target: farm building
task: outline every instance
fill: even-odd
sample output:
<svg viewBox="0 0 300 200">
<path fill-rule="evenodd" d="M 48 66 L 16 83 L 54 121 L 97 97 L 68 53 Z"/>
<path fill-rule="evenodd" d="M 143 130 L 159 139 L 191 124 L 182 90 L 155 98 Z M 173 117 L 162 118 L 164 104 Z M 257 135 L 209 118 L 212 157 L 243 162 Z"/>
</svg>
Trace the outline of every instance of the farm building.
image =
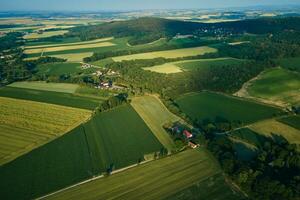
<svg viewBox="0 0 300 200">
<path fill-rule="evenodd" d="M 188 139 L 193 137 L 192 133 L 188 132 L 190 131 L 184 130 L 183 132 L 184 136 Z"/>
<path fill-rule="evenodd" d="M 194 149 L 198 147 L 199 145 L 200 144 L 196 144 L 192 142 L 189 142 L 188 145 L 189 146 Z"/>
</svg>

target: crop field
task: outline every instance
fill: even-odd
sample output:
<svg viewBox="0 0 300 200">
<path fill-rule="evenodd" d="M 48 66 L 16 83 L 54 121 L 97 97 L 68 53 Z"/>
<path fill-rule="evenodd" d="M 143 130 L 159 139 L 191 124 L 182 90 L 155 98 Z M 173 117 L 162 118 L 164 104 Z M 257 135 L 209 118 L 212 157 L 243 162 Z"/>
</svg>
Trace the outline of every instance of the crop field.
<svg viewBox="0 0 300 200">
<path fill-rule="evenodd" d="M 276 121 L 278 121 L 282 123 L 286 124 L 299 130 L 300 130 L 300 116 L 298 115 L 293 115 L 295 116 L 284 117 L 286 118 L 281 118 Z"/>
<path fill-rule="evenodd" d="M 91 110 L 94 110 L 102 101 L 97 98 L 85 97 L 78 96 L 75 94 L 48 91 L 36 90 L 20 88 L 8 87 L 2 87 L 4 88 L 0 88 L 0 96 L 4 97 L 8 97 L 18 99 L 28 100 L 47 103 L 60 105 Z"/>
<path fill-rule="evenodd" d="M 215 49 L 210 47 L 204 46 L 206 47 L 199 47 L 189 48 L 179 49 L 164 51 L 160 51 L 145 53 L 136 54 L 123 56 L 114 57 L 112 58 L 115 62 L 119 62 L 125 60 L 147 59 L 151 59 L 160 57 L 169 58 L 187 57 L 190 56 L 202 55 L 206 53 L 212 53 L 218 51 Z"/>
<path fill-rule="evenodd" d="M 23 52 L 26 54 L 32 54 L 46 52 L 66 51 L 68 50 L 81 49 L 94 48 L 105 47 L 112 46 L 116 45 L 110 42 L 99 42 L 97 43 L 89 43 L 85 44 L 69 45 L 57 46 L 51 47 L 37 48 L 31 49 L 27 49 Z"/>
<path fill-rule="evenodd" d="M 207 119 L 214 120 L 219 117 L 231 121 L 241 122 L 246 124 L 251 123 L 267 118 L 271 118 L 275 114 L 281 112 L 281 110 L 277 108 L 257 103 L 240 98 L 237 98 L 220 94 L 208 92 L 203 92 L 199 93 L 192 93 L 183 95 L 176 100 L 181 110 L 187 114 L 191 119 L 203 120 Z"/>
<path fill-rule="evenodd" d="M 221 173 L 213 176 L 211 176 L 206 179 L 202 180 L 197 183 L 166 198 L 163 200 L 184 200 L 188 199 L 207 200 L 240 200 L 245 199 L 243 196 L 236 191 L 231 188 L 226 182 L 226 181 Z"/>
<path fill-rule="evenodd" d="M 254 131 L 265 136 L 270 137 L 271 137 L 276 140 L 281 140 L 282 137 L 286 139 L 287 141 L 291 143 L 300 144 L 300 130 L 297 129 L 287 125 L 283 123 L 281 123 L 275 120 L 264 120 L 266 121 L 259 122 L 252 125 L 249 128 Z"/>
<path fill-rule="evenodd" d="M 38 148 L 27 154 L 7 164 L 0 168 L 0 179 L 5 181 L 0 181 L 0 186 L 3 190 L 0 193 L 0 199 L 30 199 L 47 194 L 84 180 L 91 178 L 95 175 L 99 175 L 107 170 L 110 165 L 113 165 L 115 170 L 121 168 L 137 163 L 139 159 L 143 159 L 143 156 L 150 153 L 159 151 L 163 147 L 131 106 L 125 105 L 104 113 L 96 114 L 92 120 L 76 128 L 59 138 Z M 28 163 L 35 163 L 29 166 Z"/>
<path fill-rule="evenodd" d="M 206 59 L 186 60 L 182 61 L 167 63 L 151 67 L 144 68 L 145 70 L 149 70 L 154 72 L 170 74 L 168 73 L 176 73 L 189 70 L 197 69 L 201 68 L 202 69 L 206 69 L 212 66 L 227 65 L 239 64 L 240 63 L 245 61 L 243 61 L 238 59 L 230 58 L 218 58 L 214 59 Z"/>
<path fill-rule="evenodd" d="M 105 178 L 101 178 L 91 182 L 74 187 L 45 198 L 46 199 L 109 199 L 128 199 L 133 200 L 137 199 L 152 200 L 157 200 L 164 199 L 195 184 L 196 184 L 220 173 L 220 169 L 211 156 L 211 155 L 204 150 L 190 150 L 178 154 L 155 161 L 144 164 L 138 166 Z M 209 191 L 205 191 L 206 194 Z"/>
<path fill-rule="evenodd" d="M 9 85 L 9 87 L 22 88 L 26 89 L 30 89 L 46 91 L 60 92 L 67 93 L 75 93 L 76 89 L 80 86 L 76 84 L 62 83 L 49 83 L 41 81 L 37 81 L 27 82 L 23 81 L 25 82 L 15 82 Z"/>
<path fill-rule="evenodd" d="M 57 31 L 48 31 L 41 33 L 43 34 L 33 33 L 29 34 L 24 36 L 24 39 L 33 39 L 44 38 L 60 35 L 62 35 L 68 32 L 67 30 L 61 30 Z"/>
<path fill-rule="evenodd" d="M 108 37 L 110 38 L 102 38 L 94 40 L 87 41 L 75 42 L 69 42 L 53 44 L 39 45 L 31 45 L 25 46 L 25 48 L 26 50 L 31 49 L 45 48 L 54 47 L 71 46 L 81 45 L 90 44 L 98 43 L 103 42 L 109 41 L 113 39 L 113 37 Z"/>
<path fill-rule="evenodd" d="M 140 97 L 137 97 L 133 98 L 131 104 L 136 111 L 146 123 L 151 130 L 160 142 L 170 151 L 171 151 L 174 146 L 174 142 L 173 141 L 170 137 L 168 133 L 164 130 L 163 125 L 169 122 L 174 122 L 179 121 L 179 118 L 175 115 L 170 112 L 156 96 L 144 96 Z"/>
<path fill-rule="evenodd" d="M 281 68 L 271 69 L 266 71 L 262 74 L 261 74 L 259 78 L 250 84 L 247 90 L 250 96 L 256 98 L 264 100 L 265 99 L 270 102 L 274 102 L 275 104 L 286 105 L 300 105 L 300 74 L 296 72 L 289 71 Z"/>
<path fill-rule="evenodd" d="M 300 72 L 300 57 L 296 57 L 294 58 L 290 58 L 280 59 L 279 62 L 280 66 L 289 70 L 294 71 Z"/>
<path fill-rule="evenodd" d="M 0 142 L 1 146 L 0 151 L 0 165 L 10 161 L 23 154 L 39 146 L 48 142 L 74 128 L 84 121 L 88 119 L 91 114 L 91 112 L 87 110 L 79 109 L 36 102 L 0 97 Z"/>
<path fill-rule="evenodd" d="M 108 168 L 110 164 L 114 164 L 114 168 L 118 169 L 136 163 L 140 159 L 144 159 L 144 155 L 160 151 L 162 146 L 144 122 L 130 105 L 125 105 L 104 113 L 97 115 L 89 122 L 85 126 L 85 131 L 87 134 L 87 140 L 90 146 L 95 166 L 93 166 L 102 172 Z"/>
</svg>

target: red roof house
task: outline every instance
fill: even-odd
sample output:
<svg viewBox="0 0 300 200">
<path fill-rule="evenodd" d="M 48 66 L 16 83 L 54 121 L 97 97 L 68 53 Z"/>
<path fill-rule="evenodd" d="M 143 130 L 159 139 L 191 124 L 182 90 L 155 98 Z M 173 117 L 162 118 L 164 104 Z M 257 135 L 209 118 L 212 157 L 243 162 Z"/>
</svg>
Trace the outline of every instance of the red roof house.
<svg viewBox="0 0 300 200">
<path fill-rule="evenodd" d="M 188 132 L 190 131 L 184 130 L 183 133 L 186 137 L 186 138 L 190 138 L 193 137 L 192 133 Z"/>
</svg>

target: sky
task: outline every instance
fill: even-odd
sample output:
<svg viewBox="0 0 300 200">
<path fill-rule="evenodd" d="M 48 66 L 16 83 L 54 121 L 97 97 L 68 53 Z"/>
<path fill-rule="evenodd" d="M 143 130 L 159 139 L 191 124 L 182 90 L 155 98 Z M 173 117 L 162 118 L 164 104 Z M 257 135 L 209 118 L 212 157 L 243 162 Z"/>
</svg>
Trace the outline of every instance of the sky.
<svg viewBox="0 0 300 200">
<path fill-rule="evenodd" d="M 101 11 L 106 10 L 110 11 L 115 10 L 128 10 L 151 9 L 183 9 L 198 8 L 202 9 L 209 8 L 240 7 L 267 5 L 293 5 L 295 4 L 300 5 L 300 0 L 0 0 L 0 10 L 5 11 L 15 10 L 26 11 L 36 10 L 63 11 Z"/>
</svg>

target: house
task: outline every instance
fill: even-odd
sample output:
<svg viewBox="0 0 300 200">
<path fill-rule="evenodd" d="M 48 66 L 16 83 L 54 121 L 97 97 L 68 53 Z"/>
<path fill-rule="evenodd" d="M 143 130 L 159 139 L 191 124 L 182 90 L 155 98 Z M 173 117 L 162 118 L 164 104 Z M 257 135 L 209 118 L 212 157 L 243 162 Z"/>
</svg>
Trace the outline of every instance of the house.
<svg viewBox="0 0 300 200">
<path fill-rule="evenodd" d="M 193 137 L 192 133 L 188 132 L 190 131 L 184 130 L 183 132 L 184 136 L 188 139 Z"/>
<path fill-rule="evenodd" d="M 194 149 L 198 147 L 199 145 L 200 144 L 196 144 L 192 142 L 189 142 L 188 145 L 189 146 Z"/>
</svg>

